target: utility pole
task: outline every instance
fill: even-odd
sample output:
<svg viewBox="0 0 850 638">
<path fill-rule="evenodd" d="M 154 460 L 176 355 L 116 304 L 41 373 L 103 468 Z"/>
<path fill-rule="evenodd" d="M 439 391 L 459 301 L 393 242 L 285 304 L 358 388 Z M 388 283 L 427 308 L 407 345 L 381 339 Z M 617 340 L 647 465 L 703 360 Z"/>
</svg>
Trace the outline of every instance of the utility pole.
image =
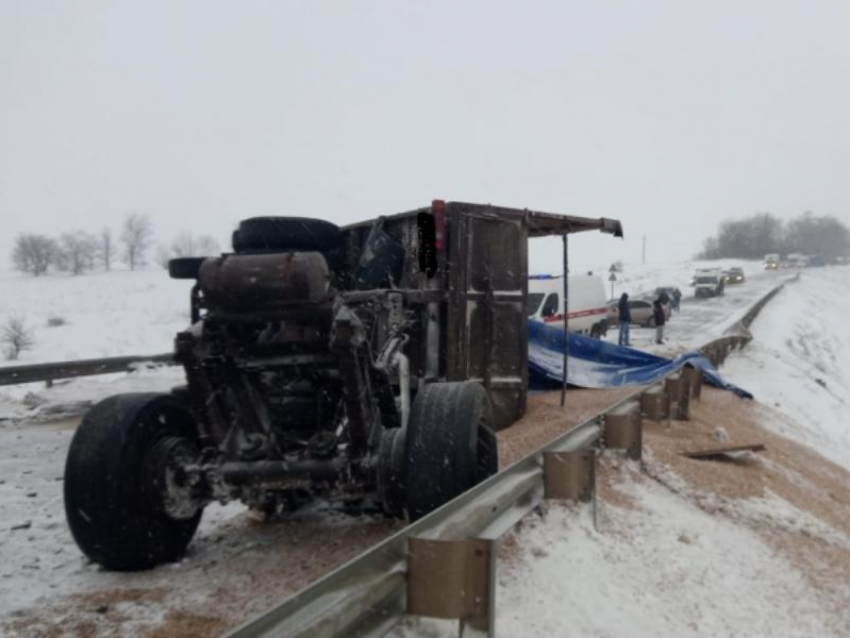
<svg viewBox="0 0 850 638">
<path fill-rule="evenodd" d="M 643 235 L 642 240 L 643 245 L 642 248 L 642 262 L 645 266 L 646 260 L 646 235 Z"/>
</svg>

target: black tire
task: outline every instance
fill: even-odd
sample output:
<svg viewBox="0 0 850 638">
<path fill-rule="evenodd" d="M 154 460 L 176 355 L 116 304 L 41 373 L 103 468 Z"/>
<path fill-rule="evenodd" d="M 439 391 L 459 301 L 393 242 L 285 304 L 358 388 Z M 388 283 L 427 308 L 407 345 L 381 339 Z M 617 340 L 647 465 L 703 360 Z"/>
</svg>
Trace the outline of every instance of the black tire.
<svg viewBox="0 0 850 638">
<path fill-rule="evenodd" d="M 268 251 L 331 251 L 338 248 L 341 242 L 340 228 L 334 224 L 324 220 L 294 217 L 257 217 L 244 220 L 240 223 L 238 230 L 233 233 L 233 249 L 237 252 Z"/>
<path fill-rule="evenodd" d="M 181 257 L 168 260 L 168 266 L 169 276 L 174 279 L 198 279 L 200 269 L 205 257 Z"/>
<path fill-rule="evenodd" d="M 411 520 L 419 519 L 498 471 L 498 455 L 497 440 L 492 428 L 493 419 L 492 408 L 488 394 L 482 386 L 473 382 L 453 382 L 427 385 L 419 391 L 413 405 L 406 433 L 405 448 L 405 507 Z"/>
<path fill-rule="evenodd" d="M 654 317 L 650 317 L 647 321 L 645 325 L 646 327 L 650 328 L 655 327 L 656 323 Z"/>
<path fill-rule="evenodd" d="M 65 467 L 64 496 L 67 521 L 77 544 L 87 557 L 109 570 L 128 571 L 145 569 L 180 558 L 194 535 L 202 514 L 201 508 L 179 520 L 164 513 L 159 490 L 149 478 L 154 461 L 151 452 L 158 443 L 178 441 L 194 445 L 195 436 L 193 419 L 180 401 L 169 395 L 152 393 L 133 393 L 113 396 L 98 403 L 87 413 L 72 440 Z"/>
</svg>

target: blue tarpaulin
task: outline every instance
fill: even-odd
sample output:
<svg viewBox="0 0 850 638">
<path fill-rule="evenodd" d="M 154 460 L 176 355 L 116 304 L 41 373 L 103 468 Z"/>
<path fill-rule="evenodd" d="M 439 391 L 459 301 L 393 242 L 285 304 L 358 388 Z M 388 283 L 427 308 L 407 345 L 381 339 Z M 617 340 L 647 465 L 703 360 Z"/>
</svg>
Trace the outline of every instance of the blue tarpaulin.
<svg viewBox="0 0 850 638">
<path fill-rule="evenodd" d="M 741 397 L 753 398 L 749 392 L 724 381 L 710 361 L 697 352 L 688 352 L 672 360 L 638 350 L 575 334 L 569 332 L 568 384 L 588 388 L 604 388 L 635 385 L 647 385 L 686 365 L 703 370 L 705 381 L 711 385 L 731 391 Z M 533 389 L 550 389 L 561 386 L 565 342 L 563 329 L 549 326 L 541 322 L 528 320 L 528 350 L 529 386 Z"/>
</svg>

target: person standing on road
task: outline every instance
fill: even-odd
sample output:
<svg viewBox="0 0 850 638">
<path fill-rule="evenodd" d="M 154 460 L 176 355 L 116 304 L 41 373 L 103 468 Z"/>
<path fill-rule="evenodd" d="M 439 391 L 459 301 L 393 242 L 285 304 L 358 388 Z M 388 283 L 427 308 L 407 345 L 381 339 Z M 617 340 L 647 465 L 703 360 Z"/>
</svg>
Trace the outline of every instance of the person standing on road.
<svg viewBox="0 0 850 638">
<path fill-rule="evenodd" d="M 678 288 L 674 288 L 672 295 L 673 295 L 672 302 L 672 311 L 680 312 L 681 292 Z"/>
<path fill-rule="evenodd" d="M 665 319 L 665 311 L 660 297 L 653 302 L 653 317 L 656 328 L 656 344 L 663 344 L 663 338 Z"/>
<path fill-rule="evenodd" d="M 628 294 L 624 292 L 621 296 L 618 303 L 618 316 L 619 326 L 618 345 L 623 346 L 630 346 L 629 337 L 629 325 L 631 321 L 630 311 L 628 301 Z"/>
</svg>

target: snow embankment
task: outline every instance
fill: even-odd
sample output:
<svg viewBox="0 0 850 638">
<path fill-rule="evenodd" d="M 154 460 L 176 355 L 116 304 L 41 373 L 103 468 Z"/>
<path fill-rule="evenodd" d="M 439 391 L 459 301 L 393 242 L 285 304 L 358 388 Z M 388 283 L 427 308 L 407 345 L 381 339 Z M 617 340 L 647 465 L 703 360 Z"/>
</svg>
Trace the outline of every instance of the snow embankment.
<svg viewBox="0 0 850 638">
<path fill-rule="evenodd" d="M 595 525 L 591 508 L 548 504 L 538 514 L 530 516 L 504 541 L 497 570 L 496 621 L 498 636 L 576 636 L 649 638 L 691 636 L 746 636 L 750 637 L 843 636 L 846 626 L 797 567 L 750 528 L 729 517 L 712 515 L 679 494 L 639 473 L 638 464 L 626 463 L 618 468 L 608 463 L 601 473 L 615 482 L 609 499 L 600 502 Z M 410 619 L 393 636 L 433 638 L 456 635 L 448 622 Z"/>
<path fill-rule="evenodd" d="M 734 352 L 727 360 L 723 373 L 730 382 L 743 385 L 754 394 L 757 400 L 775 408 L 788 416 L 790 420 L 764 419 L 764 425 L 790 438 L 814 448 L 824 456 L 850 470 L 850 331 L 847 324 L 850 319 L 850 266 L 803 270 L 799 282 L 789 284 L 765 308 L 750 328 L 754 339 L 745 350 Z"/>
</svg>

